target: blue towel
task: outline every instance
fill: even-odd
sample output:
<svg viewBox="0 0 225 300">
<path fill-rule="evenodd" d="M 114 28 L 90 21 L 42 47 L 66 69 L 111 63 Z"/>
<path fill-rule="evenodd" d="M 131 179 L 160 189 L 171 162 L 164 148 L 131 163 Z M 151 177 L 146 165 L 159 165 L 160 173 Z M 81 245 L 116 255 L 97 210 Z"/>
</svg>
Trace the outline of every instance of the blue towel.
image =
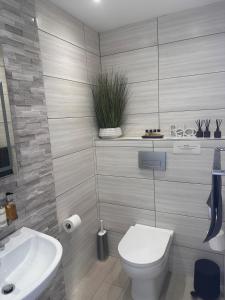
<svg viewBox="0 0 225 300">
<path fill-rule="evenodd" d="M 211 210 L 211 221 L 209 230 L 204 242 L 208 242 L 209 241 L 216 236 L 220 232 L 222 225 L 222 182 L 221 175 L 216 174 L 212 174 L 212 188 L 207 203 Z M 214 152 L 214 157 L 213 170 L 221 170 L 221 154 L 220 149 L 216 148 Z"/>
</svg>

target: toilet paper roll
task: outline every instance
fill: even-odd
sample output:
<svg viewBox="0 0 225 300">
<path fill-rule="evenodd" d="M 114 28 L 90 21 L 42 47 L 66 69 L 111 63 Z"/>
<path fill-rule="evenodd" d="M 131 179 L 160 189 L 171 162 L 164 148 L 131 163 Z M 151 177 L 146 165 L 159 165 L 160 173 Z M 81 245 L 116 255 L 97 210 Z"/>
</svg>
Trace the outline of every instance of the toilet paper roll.
<svg viewBox="0 0 225 300">
<path fill-rule="evenodd" d="M 225 237 L 224 232 L 225 231 L 221 230 L 218 235 L 209 241 L 209 245 L 212 250 L 217 251 L 224 251 L 225 249 Z"/>
<path fill-rule="evenodd" d="M 71 233 L 79 227 L 81 223 L 81 220 L 79 216 L 78 215 L 74 215 L 69 218 L 65 220 L 64 219 L 63 226 L 64 230 L 68 233 Z"/>
</svg>

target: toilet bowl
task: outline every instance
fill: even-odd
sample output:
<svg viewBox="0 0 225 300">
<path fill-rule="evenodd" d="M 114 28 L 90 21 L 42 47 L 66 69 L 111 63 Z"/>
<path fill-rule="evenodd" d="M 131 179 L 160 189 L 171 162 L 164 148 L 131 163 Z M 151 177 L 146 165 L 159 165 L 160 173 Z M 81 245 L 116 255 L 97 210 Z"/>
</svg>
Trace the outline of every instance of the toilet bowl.
<svg viewBox="0 0 225 300">
<path fill-rule="evenodd" d="M 132 280 L 132 296 L 134 300 L 159 300 L 163 283 L 168 271 L 168 257 L 174 231 L 137 224 L 135 226 L 131 226 L 118 245 L 118 250 L 121 260 L 123 269 Z"/>
</svg>

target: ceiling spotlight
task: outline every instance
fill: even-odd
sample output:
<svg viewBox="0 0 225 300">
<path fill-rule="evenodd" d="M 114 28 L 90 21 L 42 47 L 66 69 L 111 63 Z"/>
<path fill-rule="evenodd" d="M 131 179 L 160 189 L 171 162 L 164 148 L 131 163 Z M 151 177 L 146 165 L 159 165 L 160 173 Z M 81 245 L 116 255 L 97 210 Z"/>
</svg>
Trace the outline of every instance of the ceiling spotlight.
<svg viewBox="0 0 225 300">
<path fill-rule="evenodd" d="M 100 3 L 102 1 L 100 0 L 92 0 L 96 3 Z"/>
</svg>

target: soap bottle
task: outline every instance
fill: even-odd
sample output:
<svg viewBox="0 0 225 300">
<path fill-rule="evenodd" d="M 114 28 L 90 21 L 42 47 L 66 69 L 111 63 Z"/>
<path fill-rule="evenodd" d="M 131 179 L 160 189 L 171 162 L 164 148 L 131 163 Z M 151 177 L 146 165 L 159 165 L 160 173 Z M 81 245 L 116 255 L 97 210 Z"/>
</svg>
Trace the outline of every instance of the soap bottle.
<svg viewBox="0 0 225 300">
<path fill-rule="evenodd" d="M 109 255 L 109 251 L 108 242 L 107 232 L 104 228 L 103 224 L 103 220 L 100 220 L 100 231 L 98 231 L 97 236 L 97 251 L 98 259 L 101 261 L 103 261 L 107 259 Z"/>
<path fill-rule="evenodd" d="M 15 205 L 13 197 L 13 193 L 6 193 L 6 203 L 5 207 L 7 220 L 8 224 L 10 224 L 18 218 L 17 213 L 16 205 Z"/>
<path fill-rule="evenodd" d="M 3 228 L 7 226 L 7 219 L 5 205 L 6 201 L 5 196 L 2 192 L 2 194 L 0 194 L 0 228 Z"/>
</svg>

